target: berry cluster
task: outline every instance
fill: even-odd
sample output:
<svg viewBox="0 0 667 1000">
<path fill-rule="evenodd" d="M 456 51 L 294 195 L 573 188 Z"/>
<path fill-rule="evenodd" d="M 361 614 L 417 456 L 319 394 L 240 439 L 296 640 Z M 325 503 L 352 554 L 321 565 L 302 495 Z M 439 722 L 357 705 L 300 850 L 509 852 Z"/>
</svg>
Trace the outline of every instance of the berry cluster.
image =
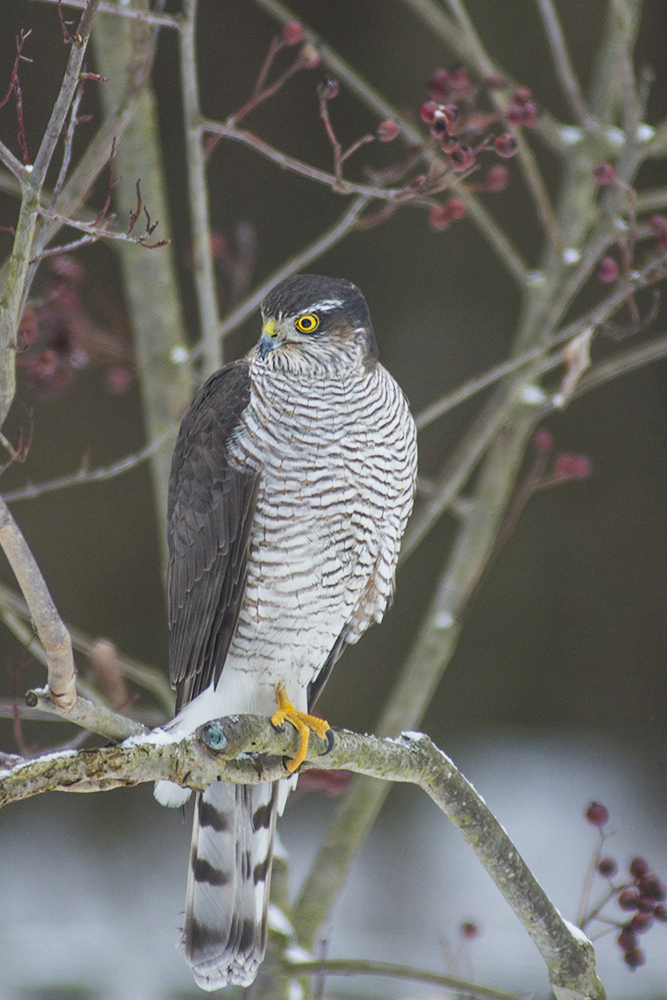
<svg viewBox="0 0 667 1000">
<path fill-rule="evenodd" d="M 636 190 L 618 179 L 614 168 L 609 162 L 599 162 L 593 169 L 593 177 L 596 183 L 602 187 L 615 185 L 627 193 L 630 199 L 630 229 L 631 241 L 627 238 L 619 240 L 618 245 L 624 265 L 622 269 L 618 262 L 611 256 L 602 257 L 597 266 L 597 278 L 604 283 L 615 283 L 623 273 L 626 279 L 633 266 L 631 242 L 633 245 L 638 235 L 636 215 Z M 667 250 L 667 218 L 654 214 L 647 222 L 648 233 L 656 240 L 655 252 L 662 256 Z"/>
<path fill-rule="evenodd" d="M 17 363 L 26 382 L 41 395 L 46 397 L 58 394 L 72 381 L 78 372 L 93 365 L 105 365 L 106 389 L 112 393 L 123 393 L 131 386 L 134 377 L 129 350 L 116 335 L 102 331 L 91 320 L 83 301 L 86 272 L 82 265 L 66 254 L 51 258 L 40 298 L 25 309 L 19 326 Z M 98 303 L 105 312 L 105 303 Z"/>
<path fill-rule="evenodd" d="M 600 842 L 597 851 L 595 869 L 599 875 L 609 880 L 609 888 L 603 898 L 586 916 L 581 923 L 582 929 L 593 919 L 602 920 L 620 930 L 616 940 L 627 965 L 633 969 L 646 963 L 646 956 L 639 944 L 639 936 L 649 931 L 656 921 L 667 922 L 666 887 L 643 858 L 635 857 L 628 866 L 628 878 L 619 884 L 613 881 L 619 870 L 617 862 L 613 858 L 601 855 L 605 837 L 602 829 L 608 821 L 609 813 L 604 804 L 593 802 L 586 811 L 586 820 L 600 830 Z M 602 909 L 611 899 L 615 899 L 620 909 L 634 915 L 628 920 L 624 921 L 601 916 Z"/>
<path fill-rule="evenodd" d="M 492 151 L 501 158 L 513 157 L 519 148 L 515 132 L 521 128 L 534 128 L 537 124 L 537 109 L 527 88 L 519 88 L 514 91 L 511 104 L 505 115 L 482 111 L 475 107 L 479 95 L 490 90 L 505 87 L 503 78 L 488 78 L 482 85 L 473 86 L 464 67 L 456 67 L 449 70 L 439 69 L 433 73 L 428 86 L 429 99 L 420 107 L 420 115 L 445 156 L 448 167 L 455 173 L 465 177 L 478 167 L 477 158 L 482 151 Z M 495 166 L 489 169 L 482 182 L 474 185 L 471 189 L 495 192 L 503 190 L 509 181 L 509 173 L 505 167 Z M 429 221 L 433 228 L 442 229 L 463 213 L 452 215 L 446 211 L 446 206 L 439 206 L 431 211 Z M 512 130 L 496 134 L 493 130 L 498 124 Z"/>
</svg>

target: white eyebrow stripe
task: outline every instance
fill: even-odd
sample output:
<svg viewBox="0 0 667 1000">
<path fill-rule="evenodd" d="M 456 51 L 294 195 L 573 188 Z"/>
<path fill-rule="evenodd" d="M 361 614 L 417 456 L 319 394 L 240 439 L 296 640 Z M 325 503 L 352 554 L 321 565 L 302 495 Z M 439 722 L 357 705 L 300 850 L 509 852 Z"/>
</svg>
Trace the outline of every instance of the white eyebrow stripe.
<svg viewBox="0 0 667 1000">
<path fill-rule="evenodd" d="M 344 304 L 344 300 L 340 299 L 326 299 L 328 300 L 323 300 L 317 303 L 312 307 L 314 311 L 332 311 L 340 307 Z"/>
</svg>

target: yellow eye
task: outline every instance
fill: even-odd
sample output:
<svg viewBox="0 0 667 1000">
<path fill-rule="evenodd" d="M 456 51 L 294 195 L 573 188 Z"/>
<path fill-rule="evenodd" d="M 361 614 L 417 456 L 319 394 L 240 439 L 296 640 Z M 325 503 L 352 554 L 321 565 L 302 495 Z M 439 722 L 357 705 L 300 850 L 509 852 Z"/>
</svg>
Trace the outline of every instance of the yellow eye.
<svg viewBox="0 0 667 1000">
<path fill-rule="evenodd" d="M 295 325 L 298 330 L 304 333 L 312 333 L 319 327 L 319 318 L 314 314 L 305 314 L 295 321 Z"/>
</svg>

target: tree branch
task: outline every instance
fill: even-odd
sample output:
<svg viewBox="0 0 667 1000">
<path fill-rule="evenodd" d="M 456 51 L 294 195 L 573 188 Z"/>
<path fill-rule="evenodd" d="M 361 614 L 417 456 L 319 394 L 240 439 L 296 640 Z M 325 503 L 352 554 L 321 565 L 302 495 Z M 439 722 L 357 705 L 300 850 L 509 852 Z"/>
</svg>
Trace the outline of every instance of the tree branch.
<svg viewBox="0 0 667 1000">
<path fill-rule="evenodd" d="M 506 832 L 451 760 L 422 733 L 403 733 L 396 739 L 386 739 L 336 729 L 333 749 L 327 754 L 327 742 L 312 734 L 307 766 L 352 770 L 388 782 L 412 783 L 423 789 L 463 834 L 530 935 L 549 968 L 551 982 L 557 998 L 603 998 L 603 991 L 595 973 L 593 948 L 588 939 L 560 916 L 521 858 Z M 247 715 L 220 718 L 197 729 L 197 737 L 175 742 L 161 729 L 145 737 L 134 737 L 117 747 L 62 753 L 22 762 L 3 773 L 0 782 L 0 806 L 50 790 L 101 791 L 164 778 L 200 791 L 218 779 L 248 785 L 288 776 L 282 757 L 295 754 L 300 739 L 292 726 L 278 732 L 265 717 Z"/>
<path fill-rule="evenodd" d="M 196 0 L 184 0 L 185 19 L 180 34 L 181 54 L 180 58 L 190 211 L 192 232 L 193 266 L 204 360 L 204 376 L 208 376 L 222 366 L 222 348 L 218 333 L 219 323 L 219 312 L 212 249 L 203 139 L 202 118 L 200 108 L 195 37 L 197 6 Z"/>
</svg>

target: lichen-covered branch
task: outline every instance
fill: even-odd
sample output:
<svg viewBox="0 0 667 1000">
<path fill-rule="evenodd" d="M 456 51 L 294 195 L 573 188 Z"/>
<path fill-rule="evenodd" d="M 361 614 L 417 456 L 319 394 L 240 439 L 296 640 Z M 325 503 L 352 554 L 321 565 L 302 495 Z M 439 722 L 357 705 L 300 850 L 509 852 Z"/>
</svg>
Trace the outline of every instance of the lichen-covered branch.
<svg viewBox="0 0 667 1000">
<path fill-rule="evenodd" d="M 388 782 L 406 782 L 420 786 L 459 829 L 523 924 L 549 968 L 551 982 L 557 997 L 603 998 L 604 993 L 595 973 L 593 947 L 583 934 L 576 932 L 558 913 L 521 858 L 506 832 L 453 762 L 422 733 L 402 733 L 397 739 L 381 738 L 336 729 L 333 749 L 327 754 L 327 742 L 313 735 L 306 766 L 350 770 Z M 197 731 L 196 737 L 174 742 L 160 729 L 145 737 L 133 737 L 120 746 L 93 750 L 71 751 L 22 762 L 0 774 L 0 806 L 46 791 L 100 791 L 164 778 L 200 791 L 216 780 L 252 784 L 287 776 L 282 756 L 295 754 L 300 738 L 290 726 L 279 732 L 263 716 L 233 716 L 209 722 Z"/>
<path fill-rule="evenodd" d="M 4 422 L 15 395 L 15 360 L 18 327 L 29 284 L 28 280 L 34 241 L 37 231 L 41 193 L 56 145 L 60 136 L 71 104 L 77 89 L 86 49 L 98 0 L 88 0 L 73 38 L 70 55 L 61 86 L 34 164 L 22 171 L 22 200 L 12 253 L 9 260 L 6 280 L 0 299 L 0 427 Z"/>
</svg>

